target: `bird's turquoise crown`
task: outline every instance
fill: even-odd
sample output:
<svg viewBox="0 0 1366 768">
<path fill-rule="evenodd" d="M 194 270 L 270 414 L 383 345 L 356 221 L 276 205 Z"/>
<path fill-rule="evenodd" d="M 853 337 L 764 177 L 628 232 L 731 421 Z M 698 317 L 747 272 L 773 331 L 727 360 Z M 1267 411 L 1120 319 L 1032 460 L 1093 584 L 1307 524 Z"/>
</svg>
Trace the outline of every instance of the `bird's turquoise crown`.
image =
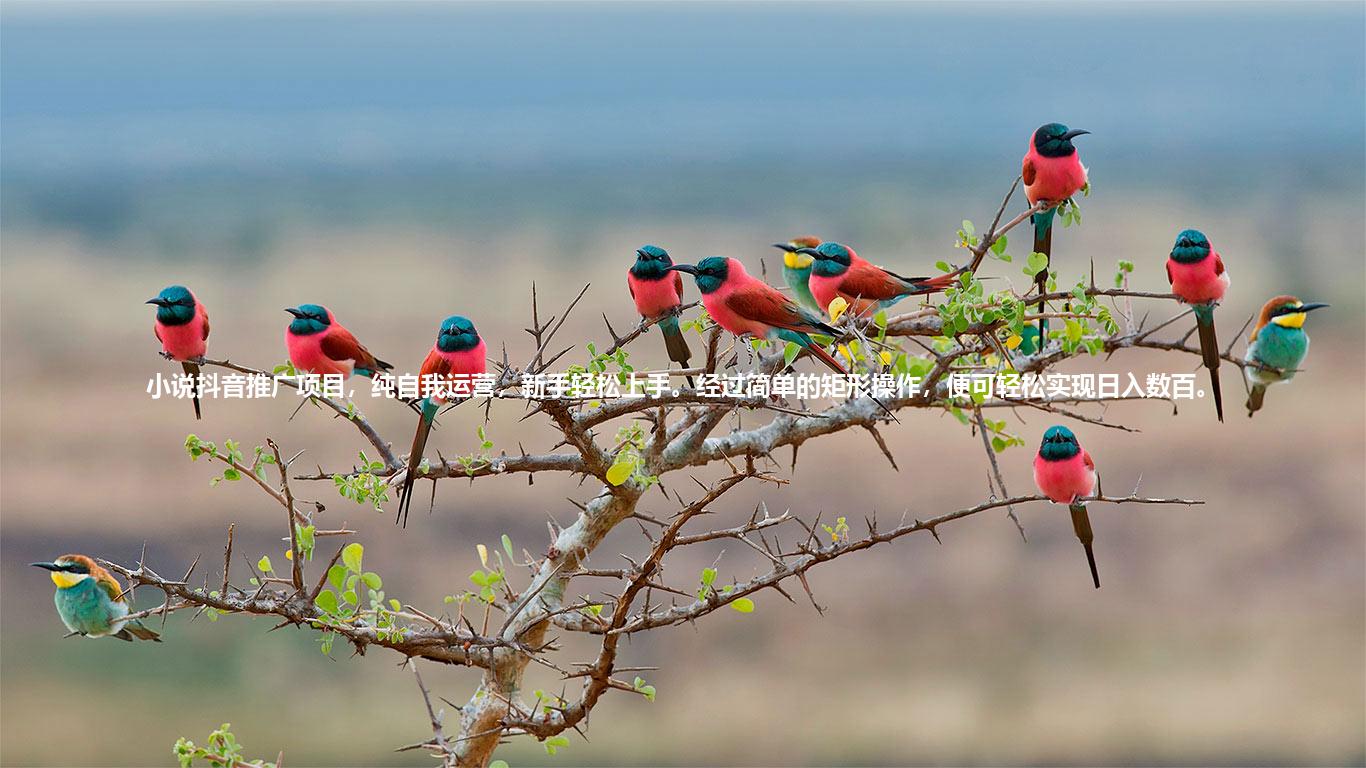
<svg viewBox="0 0 1366 768">
<path fill-rule="evenodd" d="M 156 314 L 157 321 L 165 325 L 182 325 L 188 323 L 194 318 L 196 303 L 191 293 L 186 287 L 179 285 L 173 285 L 165 288 L 154 298 L 146 302 L 158 306 Z"/>
<path fill-rule="evenodd" d="M 297 307 L 285 310 L 296 317 L 289 325 L 289 331 L 296 335 L 309 335 L 325 331 L 331 324 L 328 312 L 324 307 L 314 304 L 302 304 Z"/>
<path fill-rule="evenodd" d="M 1171 258 L 1179 263 L 1186 264 L 1196 263 L 1209 256 L 1211 249 L 1208 239 L 1202 232 L 1192 229 L 1186 229 L 1179 234 L 1171 253 Z"/>
<path fill-rule="evenodd" d="M 702 294 L 709 294 L 720 288 L 728 277 L 728 259 L 723 256 L 711 256 L 703 259 L 689 269 L 679 271 L 691 271 L 695 278 L 696 284 Z"/>
<path fill-rule="evenodd" d="M 457 315 L 453 315 L 444 320 L 441 326 L 437 345 L 439 349 L 445 352 L 467 351 L 477 346 L 479 342 L 479 336 L 472 322 L 467 318 Z"/>
<path fill-rule="evenodd" d="M 673 264 L 672 260 L 667 251 L 657 246 L 647 244 L 636 250 L 637 258 L 630 271 L 635 278 L 652 281 L 664 278 Z"/>
<path fill-rule="evenodd" d="M 1088 134 L 1090 131 L 1069 129 L 1066 125 L 1059 123 L 1049 123 L 1036 130 L 1033 139 L 1033 144 L 1038 153 L 1045 157 L 1067 157 L 1077 152 L 1071 140 L 1080 135 Z"/>
<path fill-rule="evenodd" d="M 838 276 L 848 270 L 851 263 L 851 255 L 849 249 L 844 245 L 834 242 L 824 242 L 814 249 L 799 249 L 804 253 L 808 253 L 813 256 L 815 260 L 812 269 L 813 273 L 826 277 Z"/>
<path fill-rule="evenodd" d="M 1077 455 L 1081 450 L 1074 434 L 1065 426 L 1051 426 L 1044 434 L 1040 450 L 1040 456 L 1049 461 L 1056 461 L 1069 459 Z"/>
</svg>

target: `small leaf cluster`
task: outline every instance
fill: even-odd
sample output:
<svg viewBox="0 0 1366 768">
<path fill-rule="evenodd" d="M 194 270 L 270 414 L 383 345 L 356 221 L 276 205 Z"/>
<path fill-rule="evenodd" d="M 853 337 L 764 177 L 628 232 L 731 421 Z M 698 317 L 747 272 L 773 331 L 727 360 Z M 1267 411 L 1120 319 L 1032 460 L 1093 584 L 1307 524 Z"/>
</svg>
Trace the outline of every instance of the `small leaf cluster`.
<svg viewBox="0 0 1366 768">
<path fill-rule="evenodd" d="M 206 455 L 219 460 L 229 465 L 222 474 L 210 480 L 210 485 L 215 486 L 224 481 L 236 482 L 244 476 L 233 464 L 245 467 L 260 480 L 266 481 L 266 466 L 276 464 L 274 456 L 266 451 L 265 447 L 259 445 L 254 447 L 252 462 L 248 465 L 240 445 L 230 438 L 224 441 L 221 453 L 216 443 L 204 440 L 194 434 L 188 434 L 184 444 L 185 449 L 193 461 L 197 461 L 199 457 Z"/>
<path fill-rule="evenodd" d="M 376 572 L 363 570 L 363 545 L 354 541 L 343 548 L 340 562 L 330 567 L 327 573 L 327 587 L 321 590 L 315 600 L 315 606 L 322 616 L 314 624 L 322 629 L 332 625 L 349 624 L 372 619 L 380 641 L 400 640 L 406 629 L 398 625 L 395 613 L 401 610 L 400 600 L 390 598 L 386 603 L 382 580 Z M 323 654 L 330 653 L 334 633 L 328 632 L 323 637 Z M 361 608 L 362 604 L 368 605 L 368 609 Z"/>
<path fill-rule="evenodd" d="M 358 455 L 360 462 L 355 473 L 350 475 L 334 474 L 332 480 L 340 495 L 359 504 L 370 503 L 376 511 L 381 511 L 383 503 L 389 500 L 387 479 L 380 474 L 386 467 L 385 462 L 370 459 L 363 450 Z"/>
<path fill-rule="evenodd" d="M 848 541 L 850 530 L 846 517 L 842 516 L 836 518 L 835 526 L 823 524 L 822 528 L 831 538 L 832 543 L 839 543 Z"/>
<path fill-rule="evenodd" d="M 637 423 L 632 423 L 619 429 L 616 435 L 616 442 L 619 447 L 613 461 L 606 474 L 606 479 L 612 486 L 619 486 L 630 480 L 646 489 L 659 482 L 658 475 L 651 475 L 643 472 L 645 461 L 642 453 L 645 447 L 646 435 L 643 427 Z"/>
<path fill-rule="evenodd" d="M 697 594 L 699 601 L 705 602 L 714 594 L 724 597 L 729 596 L 735 589 L 734 585 L 728 585 L 717 591 L 714 586 L 718 573 L 715 567 L 707 567 L 702 570 Z M 754 602 L 750 598 L 740 597 L 730 602 L 731 609 L 741 613 L 753 613 L 755 606 Z"/>
<path fill-rule="evenodd" d="M 243 747 L 236 740 L 229 723 L 225 723 L 211 733 L 205 745 L 201 746 L 190 740 L 183 737 L 179 738 L 174 745 L 173 752 L 181 768 L 191 768 L 196 760 L 204 760 L 210 766 L 221 768 L 275 768 L 276 763 L 259 760 L 249 761 L 243 758 Z"/>
</svg>

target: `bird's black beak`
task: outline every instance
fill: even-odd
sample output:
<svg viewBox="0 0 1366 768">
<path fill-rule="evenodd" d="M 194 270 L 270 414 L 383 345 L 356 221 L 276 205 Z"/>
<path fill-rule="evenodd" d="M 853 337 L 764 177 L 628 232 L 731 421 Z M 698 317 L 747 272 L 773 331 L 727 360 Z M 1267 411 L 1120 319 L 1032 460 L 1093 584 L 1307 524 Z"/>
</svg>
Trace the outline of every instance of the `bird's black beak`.
<svg viewBox="0 0 1366 768">
<path fill-rule="evenodd" d="M 815 248 L 804 247 L 795 249 L 795 252 L 805 254 L 812 255 L 813 257 L 820 258 L 822 254 Z"/>
<path fill-rule="evenodd" d="M 1086 130 L 1077 129 L 1073 130 L 1070 130 L 1064 134 L 1061 139 L 1069 141 L 1077 136 L 1089 134 L 1092 132 Z"/>
<path fill-rule="evenodd" d="M 291 314 L 296 318 L 301 318 L 305 315 L 297 308 L 285 308 L 284 312 L 285 311 Z"/>
<path fill-rule="evenodd" d="M 640 258 L 649 258 L 645 252 L 641 249 L 637 249 L 636 252 Z"/>
<path fill-rule="evenodd" d="M 54 572 L 63 570 L 61 566 L 51 562 L 39 562 L 35 563 L 30 563 L 31 566 L 45 569 Z"/>
<path fill-rule="evenodd" d="M 166 300 L 159 297 L 149 299 L 149 300 L 144 303 L 149 304 L 153 304 L 162 307 L 168 306 L 170 302 Z"/>
<path fill-rule="evenodd" d="M 799 250 L 794 246 L 789 243 L 775 243 L 771 246 L 790 253 Z"/>
<path fill-rule="evenodd" d="M 1329 307 L 1330 305 L 1326 303 L 1310 303 L 1302 306 L 1297 310 L 1301 312 L 1309 312 L 1318 309 Z"/>
<path fill-rule="evenodd" d="M 688 264 L 677 264 L 668 268 L 669 271 L 675 271 L 687 273 L 696 276 L 698 272 L 695 266 Z"/>
</svg>

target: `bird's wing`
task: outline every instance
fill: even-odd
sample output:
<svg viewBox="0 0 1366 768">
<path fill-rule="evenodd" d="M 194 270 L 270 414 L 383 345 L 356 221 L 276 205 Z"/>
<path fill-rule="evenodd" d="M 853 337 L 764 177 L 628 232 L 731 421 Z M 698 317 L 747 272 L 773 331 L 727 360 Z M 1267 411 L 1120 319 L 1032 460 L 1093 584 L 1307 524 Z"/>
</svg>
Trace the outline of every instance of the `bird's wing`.
<svg viewBox="0 0 1366 768">
<path fill-rule="evenodd" d="M 923 282 L 927 278 L 905 278 L 867 262 L 854 262 L 841 280 L 839 288 L 840 292 L 852 297 L 880 300 L 891 299 L 909 292 L 909 283 Z"/>
<path fill-rule="evenodd" d="M 1170 261 L 1166 265 L 1166 272 L 1168 279 L 1170 285 L 1174 283 Z"/>
<path fill-rule="evenodd" d="M 117 580 L 110 574 L 106 570 L 92 575 L 98 586 L 106 592 L 110 599 L 116 602 L 124 602 L 124 597 L 122 589 Z"/>
<path fill-rule="evenodd" d="M 158 341 L 162 341 L 160 334 L 158 325 L 154 324 L 153 328 L 154 334 Z"/>
<path fill-rule="evenodd" d="M 375 369 L 378 360 L 344 327 L 335 324 L 330 327 L 321 342 L 321 350 L 330 359 L 338 361 L 352 361 L 356 367 Z"/>
<path fill-rule="evenodd" d="M 1215 258 L 1215 274 L 1216 276 L 1224 274 L 1225 270 L 1225 267 L 1221 257 L 1217 252 L 1214 254 Z"/>
<path fill-rule="evenodd" d="M 632 298 L 635 299 L 635 295 L 634 288 L 629 272 L 627 278 L 628 289 L 630 292 Z"/>
<path fill-rule="evenodd" d="M 838 332 L 810 314 L 769 286 L 759 283 L 735 290 L 725 300 L 726 306 L 732 311 L 744 318 L 787 330 L 808 333 L 837 334 Z"/>
<path fill-rule="evenodd" d="M 201 307 L 203 322 L 202 340 L 207 340 L 210 332 L 210 326 L 208 314 L 206 309 L 202 309 L 202 305 Z"/>
<path fill-rule="evenodd" d="M 675 290 L 680 302 L 682 301 L 683 293 L 683 284 L 682 273 L 678 272 L 674 272 L 674 284 Z"/>
<path fill-rule="evenodd" d="M 1095 465 L 1093 460 L 1088 451 L 1082 450 L 1083 460 L 1086 467 L 1090 470 L 1094 472 Z"/>
<path fill-rule="evenodd" d="M 1034 183 L 1036 176 L 1036 170 L 1030 158 L 1027 155 L 1023 160 L 1021 173 L 1023 182 L 1027 187 Z"/>
<path fill-rule="evenodd" d="M 426 356 L 421 367 L 420 378 L 424 378 L 428 376 L 445 376 L 450 374 L 451 370 L 449 361 L 434 348 Z"/>
</svg>

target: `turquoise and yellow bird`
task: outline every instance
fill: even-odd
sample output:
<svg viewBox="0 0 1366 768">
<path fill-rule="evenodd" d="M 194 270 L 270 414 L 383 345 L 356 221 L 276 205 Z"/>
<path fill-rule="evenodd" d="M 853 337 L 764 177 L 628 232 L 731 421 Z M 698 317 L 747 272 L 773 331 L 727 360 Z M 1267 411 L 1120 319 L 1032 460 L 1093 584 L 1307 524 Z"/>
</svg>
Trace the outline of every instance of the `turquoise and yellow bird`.
<svg viewBox="0 0 1366 768">
<path fill-rule="evenodd" d="M 1248 364 L 1243 371 L 1251 388 L 1247 405 L 1249 418 L 1262 407 L 1268 385 L 1293 379 L 1307 352 L 1310 340 L 1303 328 L 1308 313 L 1330 305 L 1319 303 L 1306 304 L 1290 294 L 1271 298 L 1262 309 L 1257 323 L 1249 337 L 1249 344 L 1243 360 Z"/>
<path fill-rule="evenodd" d="M 128 621 L 124 619 L 130 612 L 128 600 L 119 583 L 109 572 L 84 555 L 66 554 L 52 561 L 31 564 L 50 571 L 51 579 L 57 587 L 54 600 L 59 616 L 72 635 L 91 637 L 111 636 L 130 642 L 135 639 L 161 642 L 159 635 L 136 620 Z"/>
<path fill-rule="evenodd" d="M 824 314 L 825 308 L 820 307 L 808 284 L 812 269 L 814 258 L 811 254 L 800 252 L 804 248 L 817 248 L 822 242 L 819 238 L 812 236 L 801 236 L 784 243 L 776 243 L 772 246 L 784 251 L 784 264 L 783 273 L 785 282 L 792 292 L 793 299 L 801 306 L 812 311 Z"/>
</svg>

